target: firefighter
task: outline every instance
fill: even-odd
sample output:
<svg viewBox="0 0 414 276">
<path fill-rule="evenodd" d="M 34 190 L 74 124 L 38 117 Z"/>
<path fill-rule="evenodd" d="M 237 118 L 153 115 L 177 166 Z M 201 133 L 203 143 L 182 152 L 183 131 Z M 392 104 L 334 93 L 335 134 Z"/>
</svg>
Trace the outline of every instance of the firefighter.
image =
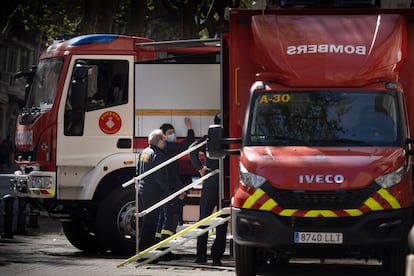
<svg viewBox="0 0 414 276">
<path fill-rule="evenodd" d="M 185 192 L 184 194 L 174 198 L 163 206 L 160 212 L 157 229 L 156 238 L 160 240 L 166 239 L 176 233 L 176 230 L 179 222 L 182 221 L 182 208 L 183 206 L 182 201 L 185 196 Z M 178 154 L 187 149 L 190 144 L 194 141 L 194 133 L 191 120 L 188 117 L 184 117 L 184 122 L 187 128 L 187 135 L 186 139 L 180 142 L 176 142 L 176 135 L 173 125 L 166 123 L 159 127 L 167 138 L 166 149 L 165 151 L 168 159 Z M 180 178 L 179 160 L 170 163 L 167 167 L 168 173 L 168 190 L 164 197 L 177 191 L 184 186 Z M 177 259 L 179 256 L 169 252 L 161 259 L 166 260 Z"/>
<path fill-rule="evenodd" d="M 139 210 L 140 212 L 150 207 L 161 200 L 167 189 L 168 173 L 166 167 L 164 167 L 143 178 L 139 181 L 138 196 Z M 140 155 L 138 172 L 141 174 L 160 164 L 166 160 L 165 150 L 167 138 L 159 128 L 150 133 L 148 140 L 149 145 Z M 160 208 L 157 208 L 143 217 L 140 222 L 139 249 L 141 251 L 155 244 L 156 242 L 155 235 Z"/>
<path fill-rule="evenodd" d="M 219 209 L 219 174 L 216 174 L 205 180 L 202 185 L 202 189 L 200 201 L 200 220 L 205 218 L 212 214 L 215 207 Z M 197 150 L 190 152 L 190 159 L 192 164 L 197 170 L 202 177 L 209 172 L 219 168 L 219 164 L 218 160 L 214 160 L 207 158 L 206 151 L 206 145 Z M 227 228 L 227 222 L 217 227 L 216 228 L 216 237 L 211 248 L 211 254 L 213 265 L 218 266 L 222 264 L 221 259 L 225 251 Z M 197 242 L 197 256 L 195 263 L 207 263 L 207 250 L 208 232 L 198 237 Z M 194 146 L 206 140 L 208 136 L 204 136 L 197 141 L 193 143 L 190 147 Z M 214 121 L 215 124 L 220 124 L 220 113 L 215 116 Z M 199 157 L 200 152 L 204 153 L 205 159 L 205 164 L 202 163 Z"/>
</svg>

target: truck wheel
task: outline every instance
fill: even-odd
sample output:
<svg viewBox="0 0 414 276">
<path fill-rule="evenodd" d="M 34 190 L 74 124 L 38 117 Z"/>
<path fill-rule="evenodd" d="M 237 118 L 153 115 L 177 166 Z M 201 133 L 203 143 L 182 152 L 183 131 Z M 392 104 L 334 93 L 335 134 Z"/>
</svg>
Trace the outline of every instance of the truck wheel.
<svg viewBox="0 0 414 276">
<path fill-rule="evenodd" d="M 409 251 L 408 246 L 408 244 L 400 244 L 402 245 L 392 247 L 391 249 L 386 252 L 383 261 L 383 267 L 388 271 L 389 275 L 398 276 L 403 276 L 405 275 L 406 267 L 406 259 Z"/>
<path fill-rule="evenodd" d="M 88 231 L 83 225 L 82 220 L 75 220 L 73 221 L 62 221 L 62 227 L 65 235 L 69 242 L 75 247 L 85 252 L 90 253 L 104 252 L 107 250 L 99 239 L 93 234 Z"/>
<path fill-rule="evenodd" d="M 133 185 L 131 185 L 125 188 L 121 187 L 111 192 L 99 205 L 97 217 L 97 231 L 98 237 L 106 244 L 113 254 L 125 256 L 135 254 L 136 248 L 135 212 L 135 189 Z"/>
<path fill-rule="evenodd" d="M 246 246 L 238 244 L 233 239 L 234 249 L 234 255 L 235 261 L 236 275 L 241 276 L 249 276 L 256 275 L 256 259 L 255 248 L 250 246 Z"/>
</svg>

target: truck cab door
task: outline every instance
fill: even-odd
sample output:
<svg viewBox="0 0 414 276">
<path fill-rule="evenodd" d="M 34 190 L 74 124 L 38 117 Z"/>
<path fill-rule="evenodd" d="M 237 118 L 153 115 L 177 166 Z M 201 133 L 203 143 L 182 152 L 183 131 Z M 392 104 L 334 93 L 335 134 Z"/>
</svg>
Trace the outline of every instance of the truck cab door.
<svg viewBox="0 0 414 276">
<path fill-rule="evenodd" d="M 105 159 L 117 153 L 132 153 L 133 120 L 134 116 L 133 95 L 133 57 L 105 56 L 74 56 L 67 74 L 67 79 L 65 83 L 58 115 L 56 163 L 58 168 L 58 180 L 61 188 L 67 185 L 84 185 L 81 180 Z"/>
</svg>

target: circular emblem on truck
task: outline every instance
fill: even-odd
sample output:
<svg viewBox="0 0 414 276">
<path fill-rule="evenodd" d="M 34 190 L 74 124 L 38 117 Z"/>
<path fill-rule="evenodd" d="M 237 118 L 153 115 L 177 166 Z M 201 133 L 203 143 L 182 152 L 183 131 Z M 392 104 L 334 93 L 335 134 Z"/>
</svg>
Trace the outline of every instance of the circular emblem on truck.
<svg viewBox="0 0 414 276">
<path fill-rule="evenodd" d="M 122 125 L 122 121 L 120 115 L 117 113 L 112 111 L 109 111 L 102 113 L 99 119 L 99 126 L 102 131 L 107 134 L 113 134 L 117 133 L 120 129 Z"/>
</svg>

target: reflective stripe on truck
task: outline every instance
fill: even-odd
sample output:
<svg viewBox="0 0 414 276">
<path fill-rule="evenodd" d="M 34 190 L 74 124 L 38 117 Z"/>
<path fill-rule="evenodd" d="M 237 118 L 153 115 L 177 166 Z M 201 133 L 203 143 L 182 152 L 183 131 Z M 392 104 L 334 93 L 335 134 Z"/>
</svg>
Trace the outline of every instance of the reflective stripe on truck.
<svg viewBox="0 0 414 276">
<path fill-rule="evenodd" d="M 250 194 L 250 195 L 240 202 L 242 207 L 248 209 L 256 209 L 266 211 L 270 211 L 278 215 L 283 216 L 308 217 L 337 217 L 356 216 L 360 216 L 368 212 L 395 209 L 401 209 L 401 205 L 395 197 L 385 189 L 381 188 L 374 194 L 365 200 L 363 204 L 357 209 L 327 210 L 310 210 L 290 209 L 286 209 L 282 207 L 273 199 L 266 194 L 265 191 L 259 188 L 255 190 L 251 189 L 247 189 L 244 191 Z"/>
</svg>

